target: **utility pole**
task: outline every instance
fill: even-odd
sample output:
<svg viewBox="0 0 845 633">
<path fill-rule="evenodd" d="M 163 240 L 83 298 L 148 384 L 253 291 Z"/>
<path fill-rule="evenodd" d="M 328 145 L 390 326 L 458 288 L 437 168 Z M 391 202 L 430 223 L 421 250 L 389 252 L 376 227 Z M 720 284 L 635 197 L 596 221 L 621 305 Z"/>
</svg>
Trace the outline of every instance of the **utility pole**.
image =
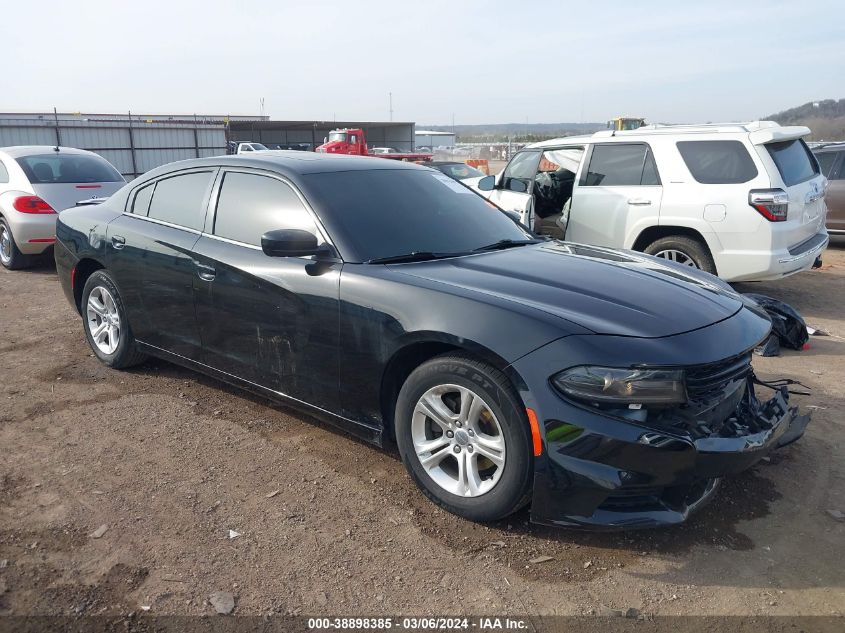
<svg viewBox="0 0 845 633">
<path fill-rule="evenodd" d="M 392 122 L 393 120 L 393 113 L 392 96 L 392 92 L 389 92 L 389 121 Z"/>
</svg>

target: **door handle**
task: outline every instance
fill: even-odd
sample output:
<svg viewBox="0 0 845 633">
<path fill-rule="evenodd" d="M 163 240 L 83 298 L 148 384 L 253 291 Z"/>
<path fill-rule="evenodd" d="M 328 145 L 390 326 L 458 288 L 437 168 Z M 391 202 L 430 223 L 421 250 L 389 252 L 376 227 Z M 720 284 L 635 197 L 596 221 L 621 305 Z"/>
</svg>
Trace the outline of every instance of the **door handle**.
<svg viewBox="0 0 845 633">
<path fill-rule="evenodd" d="M 629 205 L 638 206 L 648 206 L 652 204 L 651 200 L 640 198 L 632 198 L 627 201 Z"/>
<path fill-rule="evenodd" d="M 200 279 L 204 281 L 213 281 L 216 275 L 216 271 L 213 267 L 201 264 L 196 264 L 197 274 Z"/>
<path fill-rule="evenodd" d="M 123 249 L 125 245 L 125 237 L 114 235 L 111 239 L 113 248 L 117 250 Z"/>
</svg>

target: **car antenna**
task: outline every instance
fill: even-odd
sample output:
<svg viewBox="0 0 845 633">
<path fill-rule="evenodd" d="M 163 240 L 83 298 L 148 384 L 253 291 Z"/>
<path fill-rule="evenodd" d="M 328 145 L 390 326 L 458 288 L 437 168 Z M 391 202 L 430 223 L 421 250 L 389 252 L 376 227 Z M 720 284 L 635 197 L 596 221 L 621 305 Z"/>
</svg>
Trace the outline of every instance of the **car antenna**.
<svg viewBox="0 0 845 633">
<path fill-rule="evenodd" d="M 59 141 L 60 143 L 59 132 L 59 125 L 56 107 L 54 105 L 54 117 L 56 128 L 56 138 L 57 142 L 55 147 L 53 148 L 56 153 L 60 152 Z"/>
</svg>

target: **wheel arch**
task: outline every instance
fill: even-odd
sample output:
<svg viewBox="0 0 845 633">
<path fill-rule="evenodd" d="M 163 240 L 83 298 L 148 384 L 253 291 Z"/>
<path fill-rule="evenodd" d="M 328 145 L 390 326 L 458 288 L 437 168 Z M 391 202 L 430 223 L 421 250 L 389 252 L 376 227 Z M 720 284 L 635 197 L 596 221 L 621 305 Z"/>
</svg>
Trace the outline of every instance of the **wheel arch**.
<svg viewBox="0 0 845 633">
<path fill-rule="evenodd" d="M 506 360 L 484 345 L 465 339 L 434 333 L 429 333 L 416 336 L 396 349 L 386 364 L 382 376 L 380 388 L 380 406 L 386 439 L 395 440 L 394 422 L 395 404 L 400 390 L 410 374 L 418 367 L 432 358 L 448 353 L 458 353 L 487 363 L 506 374 L 512 383 L 517 376 Z M 513 384 L 515 393 L 519 394 L 520 384 Z"/>
<path fill-rule="evenodd" d="M 697 240 L 705 247 L 712 258 L 713 254 L 708 241 L 702 233 L 696 229 L 687 226 L 673 225 L 657 225 L 645 228 L 636 238 L 631 248 L 636 251 L 643 251 L 650 244 L 659 239 L 672 236 L 682 236 L 691 238 Z"/>
<path fill-rule="evenodd" d="M 84 257 L 78 261 L 74 267 L 72 275 L 72 288 L 74 303 L 78 312 L 82 315 L 82 308 L 81 303 L 83 290 L 87 281 L 94 272 L 105 269 L 105 265 L 97 259 L 90 257 Z"/>
</svg>

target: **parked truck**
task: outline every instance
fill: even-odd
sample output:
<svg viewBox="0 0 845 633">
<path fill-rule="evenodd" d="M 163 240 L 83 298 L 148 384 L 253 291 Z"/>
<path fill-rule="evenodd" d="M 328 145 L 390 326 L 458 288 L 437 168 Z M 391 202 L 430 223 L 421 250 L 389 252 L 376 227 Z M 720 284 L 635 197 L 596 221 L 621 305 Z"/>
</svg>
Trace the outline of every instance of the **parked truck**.
<svg viewBox="0 0 845 633">
<path fill-rule="evenodd" d="M 331 131 L 323 144 L 316 148 L 316 152 L 352 155 L 367 156 L 412 162 L 430 162 L 433 158 L 432 153 L 376 152 L 372 152 L 368 149 L 364 132 L 361 128 L 345 128 Z"/>
</svg>

